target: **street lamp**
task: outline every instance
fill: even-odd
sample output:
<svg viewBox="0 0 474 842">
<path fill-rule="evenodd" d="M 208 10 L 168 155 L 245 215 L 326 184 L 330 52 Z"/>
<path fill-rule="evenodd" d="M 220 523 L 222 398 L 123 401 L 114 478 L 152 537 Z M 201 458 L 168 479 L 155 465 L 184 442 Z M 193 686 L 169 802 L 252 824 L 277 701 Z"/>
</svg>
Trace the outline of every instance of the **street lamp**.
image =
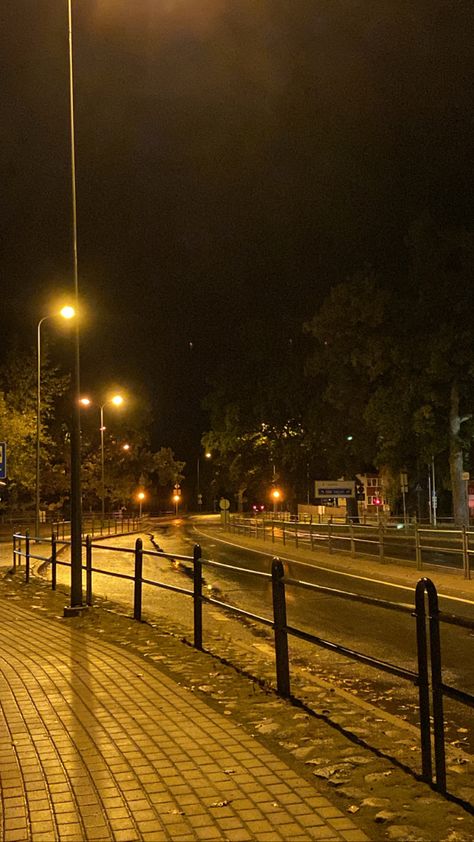
<svg viewBox="0 0 474 842">
<path fill-rule="evenodd" d="M 142 515 L 142 504 L 146 496 L 144 492 L 138 492 L 137 497 L 137 498 L 139 502 L 139 518 L 141 521 Z"/>
<path fill-rule="evenodd" d="M 81 487 L 81 433 L 80 402 L 80 349 L 79 326 L 77 320 L 75 326 L 74 356 L 72 390 L 71 451 L 71 566 L 70 605 L 64 609 L 64 616 L 73 616 L 83 610 L 82 576 L 82 510 Z M 67 0 L 68 26 L 69 113 L 70 135 L 70 166 L 72 246 L 75 305 L 78 309 L 79 297 L 78 262 L 77 213 L 75 145 L 74 98 L 73 37 L 72 14 L 72 0 Z"/>
<path fill-rule="evenodd" d="M 64 306 L 59 313 L 49 315 L 40 319 L 37 325 L 37 401 L 36 424 L 36 478 L 35 501 L 35 532 L 36 538 L 39 538 L 40 532 L 40 443 L 41 421 L 41 326 L 46 320 L 55 318 L 59 315 L 65 319 L 69 320 L 75 316 L 75 309 L 70 306 Z"/>
<path fill-rule="evenodd" d="M 100 441 L 101 463 L 101 504 L 102 524 L 105 519 L 105 464 L 104 441 L 104 432 L 106 428 L 104 424 L 104 407 L 111 403 L 115 406 L 123 405 L 124 399 L 119 393 L 103 403 L 100 407 Z M 91 405 L 91 401 L 88 397 L 83 397 L 78 401 L 82 406 L 87 407 Z M 124 445 L 123 449 L 129 450 L 129 445 Z"/>
<path fill-rule="evenodd" d="M 174 503 L 175 503 L 175 511 L 176 517 L 178 514 L 178 509 L 181 496 L 181 494 L 179 490 L 175 487 L 175 490 L 172 498 Z"/>
<path fill-rule="evenodd" d="M 279 489 L 275 488 L 271 491 L 271 495 L 273 500 L 273 512 L 275 513 L 277 509 L 277 505 L 279 501 L 281 498 L 281 493 Z"/>
<path fill-rule="evenodd" d="M 198 510 L 200 510 L 202 505 L 202 496 L 200 492 L 200 457 L 198 457 L 197 460 L 197 502 Z M 205 451 L 205 459 L 211 459 L 212 455 L 210 451 Z"/>
<path fill-rule="evenodd" d="M 100 423 L 101 445 L 101 502 L 102 522 L 104 522 L 105 516 L 105 469 L 104 446 L 104 433 L 105 429 L 104 422 L 104 408 L 107 404 L 111 403 L 116 406 L 121 406 L 124 400 L 121 395 L 117 394 L 100 406 Z"/>
</svg>

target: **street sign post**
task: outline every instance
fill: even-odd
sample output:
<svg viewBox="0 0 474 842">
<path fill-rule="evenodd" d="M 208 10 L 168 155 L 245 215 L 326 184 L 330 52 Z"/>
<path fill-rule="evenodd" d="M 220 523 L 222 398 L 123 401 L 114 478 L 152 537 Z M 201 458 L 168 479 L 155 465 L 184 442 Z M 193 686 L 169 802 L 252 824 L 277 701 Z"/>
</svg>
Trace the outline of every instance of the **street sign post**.
<svg viewBox="0 0 474 842">
<path fill-rule="evenodd" d="M 405 496 L 408 491 L 408 475 L 406 470 L 402 470 L 400 473 L 400 486 L 402 494 L 403 506 L 403 515 L 404 525 L 406 526 L 407 522 L 406 501 L 406 496 Z"/>
<path fill-rule="evenodd" d="M 219 500 L 219 506 L 221 513 L 221 520 L 223 523 L 227 523 L 228 517 L 228 513 L 230 506 L 230 502 L 227 498 L 221 497 Z"/>
<path fill-rule="evenodd" d="M 7 469 L 6 446 L 6 442 L 0 442 L 0 479 L 3 480 L 7 478 Z"/>
</svg>

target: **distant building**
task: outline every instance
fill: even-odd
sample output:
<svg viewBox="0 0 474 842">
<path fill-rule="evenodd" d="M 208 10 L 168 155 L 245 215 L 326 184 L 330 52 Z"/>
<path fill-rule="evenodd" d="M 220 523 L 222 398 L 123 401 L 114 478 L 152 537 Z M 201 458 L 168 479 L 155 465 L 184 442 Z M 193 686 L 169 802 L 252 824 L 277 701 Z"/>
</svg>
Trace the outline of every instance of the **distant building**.
<svg viewBox="0 0 474 842">
<path fill-rule="evenodd" d="M 384 509 L 386 505 L 386 500 L 384 494 L 383 482 L 380 476 L 375 474 L 356 474 L 357 478 L 363 487 L 363 497 L 359 493 L 359 509 L 368 513 L 375 513 L 379 510 Z"/>
</svg>

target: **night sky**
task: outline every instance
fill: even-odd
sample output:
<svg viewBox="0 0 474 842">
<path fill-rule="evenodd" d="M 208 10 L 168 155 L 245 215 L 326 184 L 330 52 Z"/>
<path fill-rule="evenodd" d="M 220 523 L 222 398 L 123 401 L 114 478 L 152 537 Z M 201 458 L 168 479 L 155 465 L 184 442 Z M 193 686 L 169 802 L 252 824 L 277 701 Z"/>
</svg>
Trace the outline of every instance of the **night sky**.
<svg viewBox="0 0 474 842">
<path fill-rule="evenodd" d="M 311 315 L 329 287 L 369 262 L 390 282 L 405 262 L 404 239 L 412 221 L 427 211 L 443 224 L 473 225 L 473 76 L 474 10 L 471 0 L 86 0 L 73 0 L 80 294 L 85 308 L 82 332 L 82 378 L 85 391 L 100 393 L 110 382 L 121 383 L 150 400 L 155 417 L 154 446 L 171 445 L 181 458 L 198 452 L 203 417 L 199 406 L 212 368 L 239 352 L 239 329 L 248 316 L 266 318 L 276 333 L 269 355 Z M 66 0 L 2 0 L 0 7 L 1 114 L 1 286 L 3 298 L 3 346 L 16 335 L 33 346 L 37 320 L 48 311 L 54 291 L 73 289 L 72 273 Z"/>
</svg>

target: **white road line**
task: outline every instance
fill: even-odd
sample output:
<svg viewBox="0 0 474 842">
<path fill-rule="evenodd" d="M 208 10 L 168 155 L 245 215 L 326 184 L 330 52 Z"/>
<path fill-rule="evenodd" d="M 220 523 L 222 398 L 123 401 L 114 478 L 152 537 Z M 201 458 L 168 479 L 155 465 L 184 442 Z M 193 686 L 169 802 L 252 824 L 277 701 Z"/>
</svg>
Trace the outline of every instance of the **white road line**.
<svg viewBox="0 0 474 842">
<path fill-rule="evenodd" d="M 336 569 L 309 563 L 303 562 L 315 569 L 320 570 L 355 579 L 388 586 L 413 593 L 413 586 L 406 586 L 384 580 L 375 579 L 370 577 L 347 572 Z M 267 556 L 271 558 L 275 557 L 276 553 L 269 553 L 262 550 L 249 547 L 217 537 L 213 534 L 212 539 L 236 548 L 246 550 L 261 555 Z M 474 600 L 466 599 L 461 597 L 448 595 L 438 592 L 438 597 L 441 598 L 470 605 L 474 605 Z M 302 563 L 300 560 L 279 553 L 278 557 L 284 560 L 293 562 Z M 202 531 L 193 526 L 196 533 L 204 536 L 210 538 L 209 534 Z"/>
</svg>

